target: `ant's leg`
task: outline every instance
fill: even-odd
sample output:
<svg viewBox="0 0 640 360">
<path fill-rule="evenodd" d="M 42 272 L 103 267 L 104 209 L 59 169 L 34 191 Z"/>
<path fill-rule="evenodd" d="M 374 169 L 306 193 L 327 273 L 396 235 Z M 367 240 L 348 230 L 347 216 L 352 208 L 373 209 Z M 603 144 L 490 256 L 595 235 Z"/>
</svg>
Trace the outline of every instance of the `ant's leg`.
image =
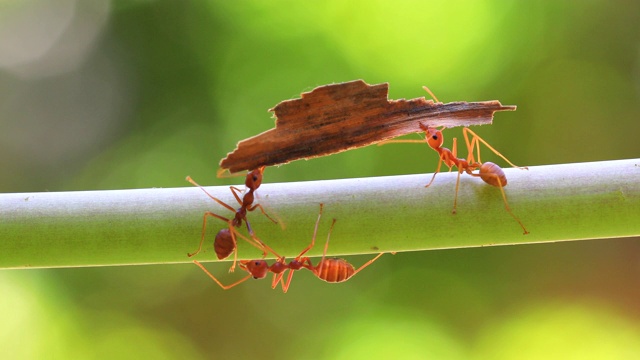
<svg viewBox="0 0 640 360">
<path fill-rule="evenodd" d="M 496 174 L 484 174 L 484 176 L 488 176 L 493 177 L 497 180 L 498 186 L 501 192 L 503 199 L 506 211 L 516 220 L 523 230 L 524 231 L 524 235 L 529 234 L 529 233 L 521 221 L 512 211 L 509 205 L 508 204 L 505 192 L 500 179 Z"/>
<path fill-rule="evenodd" d="M 217 178 L 229 178 L 233 177 L 246 176 L 246 172 L 244 171 L 233 173 L 230 172 L 229 169 L 219 168 L 216 174 Z"/>
<path fill-rule="evenodd" d="M 317 220 L 316 221 L 311 243 L 303 250 L 299 253 L 299 254 L 295 259 L 299 261 L 305 253 L 309 251 L 315 244 L 319 223 L 322 215 L 323 209 L 323 205 L 324 204 L 320 203 L 320 208 Z M 335 224 L 335 220 L 334 218 L 334 222 Z M 333 229 L 333 224 L 332 227 Z"/>
<path fill-rule="evenodd" d="M 242 191 L 242 190 L 234 186 L 230 186 L 230 189 L 233 195 L 239 204 L 239 205 L 243 206 L 243 202 L 241 198 L 238 194 L 239 192 L 241 195 Z"/>
<path fill-rule="evenodd" d="M 244 219 L 248 232 L 252 239 L 251 240 L 244 236 L 239 233 L 238 234 L 247 241 L 259 249 L 263 252 L 263 258 L 265 258 L 268 252 L 271 252 L 276 258 L 285 259 L 282 257 L 255 235 L 254 231 L 252 229 L 249 221 L 245 217 Z"/>
<path fill-rule="evenodd" d="M 473 154 L 474 148 L 477 152 L 477 162 L 481 164 L 479 141 L 477 135 L 467 128 L 463 128 L 463 134 L 467 148 L 468 156 L 466 161 L 470 164 L 475 163 L 476 161 Z M 469 140 L 469 133 L 473 134 L 471 140 Z"/>
<path fill-rule="evenodd" d="M 290 269 L 287 278 L 286 282 L 283 277 L 284 273 L 281 274 L 280 282 L 281 282 L 283 292 L 286 293 L 288 290 L 291 283 L 294 271 L 293 269 Z M 303 267 L 315 273 L 313 269 L 313 265 L 308 257 L 299 258 L 299 257 L 295 259 L 297 259 Z"/>
<path fill-rule="evenodd" d="M 245 216 L 244 220 L 249 234 L 253 240 L 253 242 L 247 238 L 244 239 L 260 249 L 263 253 L 263 258 L 266 257 L 267 253 L 267 248 L 275 255 L 279 257 L 273 250 L 264 243 L 257 237 L 252 229 L 249 221 L 248 221 Z"/>
<path fill-rule="evenodd" d="M 372 259 L 367 262 L 361 266 L 357 269 L 355 271 L 351 276 L 352 277 L 356 275 L 359 272 L 371 264 L 383 255 L 385 253 L 380 253 Z"/>
<path fill-rule="evenodd" d="M 443 155 L 447 157 L 447 162 L 451 163 L 449 159 L 452 157 L 455 158 L 457 158 L 457 138 L 454 137 L 452 140 L 452 148 L 451 155 Z M 449 167 L 449 172 L 453 171 L 452 170 L 452 166 Z"/>
<path fill-rule="evenodd" d="M 283 293 L 287 293 L 289 287 L 291 283 L 294 271 L 290 269 L 286 280 L 285 282 L 282 276 L 281 279 L 281 284 L 283 292 Z"/>
<path fill-rule="evenodd" d="M 232 265 L 229 269 L 229 272 L 234 272 L 237 261 L 237 253 L 238 255 L 237 246 L 236 232 L 235 227 L 233 227 L 230 223 L 229 227 L 232 239 L 234 257 Z"/>
<path fill-rule="evenodd" d="M 440 102 L 434 94 L 427 86 L 423 86 L 423 89 L 434 99 L 436 103 L 438 103 Z"/>
<path fill-rule="evenodd" d="M 275 289 L 277 287 L 278 283 L 278 282 L 282 282 L 282 278 L 284 277 L 284 272 L 285 274 L 286 270 L 281 273 L 277 274 L 273 273 L 272 286 L 271 284 L 272 289 Z"/>
<path fill-rule="evenodd" d="M 196 252 L 192 253 L 188 253 L 188 257 L 191 257 L 197 254 L 201 251 L 202 245 L 205 239 L 206 230 L 207 218 L 210 217 L 214 217 L 226 222 L 231 228 L 231 221 L 228 219 L 209 211 L 208 211 L 204 213 L 203 220 L 202 233 L 201 240 L 199 244 L 199 246 Z"/>
<path fill-rule="evenodd" d="M 310 261 L 308 257 L 301 257 L 314 246 L 318 228 L 321 217 L 322 215 L 323 205 L 321 202 L 319 214 L 316 222 L 312 239 L 311 243 L 298 255 L 295 259 L 303 264 L 308 263 L 311 267 Z M 290 269 L 286 282 L 283 278 L 284 273 L 280 278 L 281 283 L 284 294 L 287 292 L 293 277 L 294 270 Z M 330 235 L 336 220 L 334 218 L 329 235 Z M 326 247 L 325 252 L 326 254 Z"/>
<path fill-rule="evenodd" d="M 454 158 L 457 158 L 457 138 L 454 137 L 452 140 L 452 153 Z"/>
<path fill-rule="evenodd" d="M 321 273 L 325 258 L 326 258 L 326 254 L 328 249 L 330 237 L 333 230 L 335 224 L 337 220 L 335 219 L 334 218 L 332 224 L 328 233 L 327 240 L 323 251 L 323 255 L 320 262 L 320 265 L 314 273 L 319 274 Z M 309 265 L 311 265 L 310 260 L 308 260 Z"/>
<path fill-rule="evenodd" d="M 440 155 L 438 165 L 436 170 L 433 175 L 430 181 L 426 186 L 425 184 L 425 188 L 430 186 L 433 182 L 434 181 L 437 174 L 438 173 L 440 172 L 441 166 L 443 162 L 443 160 L 441 156 Z"/>
<path fill-rule="evenodd" d="M 265 258 L 268 252 L 272 253 L 277 259 L 284 260 L 284 257 L 280 255 L 276 252 L 269 246 L 260 239 L 254 234 L 251 235 L 253 242 L 251 241 L 247 238 L 243 236 L 242 237 L 247 241 L 253 244 L 254 246 L 263 251 L 263 258 Z"/>
<path fill-rule="evenodd" d="M 309 269 L 307 270 L 311 270 L 313 269 L 313 265 L 310 258 L 309 257 L 305 257 L 299 260 L 302 265 L 302 267 Z"/>
<path fill-rule="evenodd" d="M 381 141 L 376 144 L 378 146 L 380 146 L 393 143 L 417 143 L 424 144 L 425 142 L 424 140 L 410 139 L 397 139 L 399 140 L 393 139 L 388 139 L 390 140 L 385 140 Z"/>
<path fill-rule="evenodd" d="M 267 252 L 271 252 L 276 258 L 283 260 L 284 258 L 277 253 L 270 247 L 263 242 L 254 234 L 253 234 L 251 239 L 243 235 L 237 230 L 234 227 L 231 231 L 235 241 L 235 235 L 240 237 L 249 243 L 263 252 L 263 258 L 267 256 Z"/>
<path fill-rule="evenodd" d="M 510 165 L 517 168 L 524 169 L 529 169 L 526 167 L 520 167 L 516 165 L 511 162 L 503 155 L 495 149 L 484 140 L 471 130 L 467 128 L 464 128 L 463 131 L 471 133 L 478 141 L 483 143 L 486 146 L 493 152 L 504 160 Z"/>
<path fill-rule="evenodd" d="M 213 200 L 233 212 L 237 212 L 234 208 L 222 201 L 208 193 L 203 187 L 196 183 L 193 179 L 188 176 L 187 176 L 186 180 L 188 181 L 195 186 L 199 187 L 201 190 Z"/>
<path fill-rule="evenodd" d="M 195 260 L 192 261 L 198 266 L 213 280 L 219 285 L 222 289 L 227 290 L 247 280 L 251 277 L 251 274 L 250 274 L 243 278 L 229 285 L 225 285 L 221 283 L 218 279 L 207 270 L 202 264 Z"/>
<path fill-rule="evenodd" d="M 456 214 L 457 212 L 457 199 L 459 191 L 460 180 L 461 174 L 464 169 L 462 164 L 458 163 L 457 167 L 458 171 L 455 190 L 454 201 L 452 212 L 452 214 Z M 454 142 L 453 143 L 452 152 L 452 156 L 454 159 L 457 158 L 457 138 L 453 138 Z M 465 172 L 469 172 L 468 168 Z"/>
<path fill-rule="evenodd" d="M 274 213 L 274 216 L 272 217 L 268 214 L 264 208 L 260 203 L 257 203 L 247 208 L 247 211 L 253 211 L 257 208 L 259 208 L 262 214 L 275 224 L 276 224 L 280 225 L 281 229 L 285 230 L 286 227 L 284 223 L 273 209 L 270 209 L 270 212 Z M 255 192 L 255 199 L 260 202 L 260 198 L 259 193 Z"/>
<path fill-rule="evenodd" d="M 264 215 L 275 224 L 276 224 L 280 223 L 276 220 L 272 218 L 267 214 L 261 204 L 255 204 L 252 206 L 247 208 L 248 211 L 253 211 L 257 208 L 259 208 L 262 214 Z"/>
<path fill-rule="evenodd" d="M 457 178 L 455 190 L 454 201 L 453 207 L 452 214 L 456 214 L 457 212 L 457 201 L 459 186 L 460 182 L 460 178 L 462 170 L 460 169 L 458 169 L 458 173 Z"/>
</svg>

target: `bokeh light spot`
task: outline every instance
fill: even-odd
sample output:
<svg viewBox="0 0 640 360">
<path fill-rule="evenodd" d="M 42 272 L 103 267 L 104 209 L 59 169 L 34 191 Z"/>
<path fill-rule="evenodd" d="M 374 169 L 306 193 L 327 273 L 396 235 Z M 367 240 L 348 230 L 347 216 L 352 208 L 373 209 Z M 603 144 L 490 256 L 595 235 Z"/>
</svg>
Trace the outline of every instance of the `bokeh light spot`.
<svg viewBox="0 0 640 360">
<path fill-rule="evenodd" d="M 487 329 L 479 340 L 476 353 L 479 359 L 549 359 L 633 359 L 640 353 L 640 329 L 629 320 L 622 317 L 604 306 L 596 304 L 561 304 L 550 303 L 538 305 L 514 314 L 503 321 Z"/>
</svg>

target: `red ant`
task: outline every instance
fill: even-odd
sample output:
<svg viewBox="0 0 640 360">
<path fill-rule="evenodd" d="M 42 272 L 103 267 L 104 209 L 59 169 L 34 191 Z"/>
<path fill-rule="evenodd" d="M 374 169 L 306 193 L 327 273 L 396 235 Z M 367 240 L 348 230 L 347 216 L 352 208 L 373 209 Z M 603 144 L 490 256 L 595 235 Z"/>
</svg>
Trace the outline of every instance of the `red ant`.
<svg viewBox="0 0 640 360">
<path fill-rule="evenodd" d="M 439 161 L 438 166 L 431 180 L 425 187 L 429 187 L 433 182 L 436 175 L 440 170 L 443 162 L 450 169 L 455 165 L 458 169 L 458 173 L 453 208 L 452 213 L 456 214 L 458 188 L 459 189 L 460 176 L 463 171 L 474 177 L 479 177 L 488 184 L 499 187 L 502 195 L 506 210 L 519 224 L 522 228 L 525 235 L 529 233 L 517 216 L 513 213 L 508 204 L 503 187 L 507 185 L 507 180 L 503 170 L 497 164 L 490 162 L 481 163 L 480 156 L 479 141 L 484 144 L 497 155 L 514 167 L 517 167 L 497 151 L 471 130 L 467 128 L 463 128 L 463 133 L 468 151 L 468 159 L 457 158 L 457 145 L 454 137 L 453 147 L 453 151 L 446 148 L 442 147 L 443 140 L 442 131 L 434 128 L 428 127 L 421 123 L 420 126 L 425 132 L 427 142 L 432 149 L 439 153 Z M 477 154 L 478 160 L 476 161 L 473 154 L 473 150 L 477 144 Z M 479 173 L 472 173 L 475 169 L 479 169 Z M 471 134 L 473 140 L 469 141 L 469 133 Z"/>
<path fill-rule="evenodd" d="M 337 283 L 346 281 L 378 259 L 383 253 L 379 254 L 355 270 L 352 264 L 341 258 L 326 258 L 330 236 L 336 221 L 334 218 L 328 234 L 322 258 L 318 265 L 314 266 L 311 262 L 310 257 L 302 256 L 314 246 L 319 223 L 322 215 L 323 204 L 320 204 L 320 211 L 315 225 L 314 232 L 311 243 L 295 258 L 287 264 L 284 257 L 278 258 L 274 264 L 270 265 L 263 259 L 251 260 L 240 260 L 240 268 L 250 273 L 243 278 L 229 285 L 224 285 L 201 264 L 197 260 L 192 261 L 197 265 L 212 279 L 223 289 L 227 290 L 246 281 L 250 278 L 259 279 L 265 278 L 269 272 L 273 273 L 272 288 L 276 288 L 279 282 L 284 293 L 288 291 L 294 271 L 305 268 L 313 272 L 313 274 L 321 280 L 331 283 Z M 284 274 L 287 269 L 290 271 L 285 282 Z"/>
<path fill-rule="evenodd" d="M 433 182 L 437 173 L 439 173 L 443 162 L 450 169 L 455 165 L 458 169 L 458 174 L 456 184 L 454 201 L 452 213 L 456 215 L 458 190 L 460 181 L 460 176 L 463 171 L 472 176 L 479 177 L 488 184 L 501 188 L 500 189 L 507 212 L 516 220 L 523 230 L 525 235 L 529 233 L 517 216 L 513 213 L 508 204 L 503 187 L 507 185 L 507 181 L 505 173 L 497 164 L 490 162 L 482 163 L 480 157 L 480 143 L 484 144 L 494 153 L 500 157 L 513 167 L 524 169 L 529 169 L 526 167 L 519 167 L 510 162 L 506 157 L 496 150 L 474 132 L 465 126 L 463 129 L 463 134 L 468 152 L 467 159 L 457 158 L 457 139 L 453 138 L 452 150 L 442 147 L 444 141 L 442 130 L 430 127 L 420 122 L 419 126 L 425 132 L 427 144 L 439 154 L 439 160 L 437 168 L 431 180 L 425 187 L 429 187 Z M 418 142 L 422 143 L 422 140 L 392 140 L 391 142 Z M 434 98 L 435 102 L 439 102 L 435 95 L 426 87 L 422 87 Z M 476 150 L 477 156 L 477 162 L 474 156 L 474 149 Z M 475 169 L 479 169 L 479 173 L 473 173 Z"/>
<path fill-rule="evenodd" d="M 234 219 L 229 219 L 210 211 L 204 213 L 203 221 L 202 236 L 197 251 L 193 253 L 189 253 L 188 256 L 192 257 L 200 252 L 205 238 L 207 218 L 214 217 L 226 222 L 229 227 L 219 231 L 215 237 L 214 246 L 218 259 L 224 259 L 234 252 L 234 262 L 229 271 L 234 271 L 237 260 L 237 246 L 236 235 L 240 235 L 235 228 L 241 227 L 243 221 L 246 223 L 247 229 L 253 240 L 251 240 L 243 236 L 242 237 L 263 252 L 263 257 L 266 257 L 268 251 L 279 257 L 273 250 L 256 237 L 246 217 L 248 211 L 252 211 L 259 208 L 263 214 L 273 222 L 277 224 L 278 222 L 270 217 L 264 210 L 260 204 L 253 204 L 255 198 L 254 193 L 261 184 L 264 170 L 264 166 L 250 172 L 246 175 L 245 184 L 246 190 L 242 198 L 237 194 L 243 193 L 240 189 L 234 186 L 230 186 L 231 191 L 237 201 L 241 206 L 236 209 L 224 202 L 208 193 L 205 189 L 189 177 L 186 180 L 198 187 L 213 200 L 235 213 Z"/>
</svg>

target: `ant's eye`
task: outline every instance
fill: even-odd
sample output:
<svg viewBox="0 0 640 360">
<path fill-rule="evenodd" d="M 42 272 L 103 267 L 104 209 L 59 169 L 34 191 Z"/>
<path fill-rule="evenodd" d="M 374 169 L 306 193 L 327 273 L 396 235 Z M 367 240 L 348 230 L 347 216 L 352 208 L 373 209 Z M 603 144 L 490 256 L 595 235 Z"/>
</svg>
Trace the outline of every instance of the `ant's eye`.
<svg viewBox="0 0 640 360">
<path fill-rule="evenodd" d="M 255 261 L 254 264 L 256 266 L 258 266 L 262 263 L 259 261 Z"/>
<path fill-rule="evenodd" d="M 258 178 L 255 174 L 253 177 L 253 181 L 257 181 L 258 179 Z"/>
<path fill-rule="evenodd" d="M 434 140 L 438 140 L 438 136 L 437 135 L 433 135 L 432 138 Z"/>
</svg>

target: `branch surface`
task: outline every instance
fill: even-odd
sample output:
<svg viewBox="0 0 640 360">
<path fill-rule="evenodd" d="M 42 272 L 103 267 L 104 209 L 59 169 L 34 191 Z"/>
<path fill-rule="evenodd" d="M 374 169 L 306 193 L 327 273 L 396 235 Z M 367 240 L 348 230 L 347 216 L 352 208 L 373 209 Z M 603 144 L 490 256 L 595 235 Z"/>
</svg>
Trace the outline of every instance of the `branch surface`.
<svg viewBox="0 0 640 360">
<path fill-rule="evenodd" d="M 326 205 L 318 232 L 317 246 L 308 253 L 316 256 L 321 254 L 332 219 L 337 218 L 328 253 L 335 256 L 394 251 L 407 251 L 639 236 L 640 229 L 640 159 L 530 167 L 529 170 L 504 169 L 510 183 L 505 189 L 510 206 L 530 232 L 527 236 L 505 210 L 500 191 L 476 178 L 462 174 L 457 215 L 451 215 L 456 177 L 456 172 L 438 174 L 432 187 L 424 188 L 431 174 L 302 182 L 263 184 L 258 190 L 259 200 L 270 214 L 279 217 L 287 225 L 284 231 L 257 211 L 249 214 L 250 222 L 259 237 L 282 255 L 293 257 L 310 243 L 320 201 Z M 63 267 L 191 262 L 186 254 L 195 250 L 200 240 L 203 213 L 209 210 L 230 218 L 232 213 L 215 203 L 196 187 L 79 192 L 0 194 L 0 268 Z M 212 246 L 215 233 L 227 224 L 212 218 L 209 222 L 204 250 L 194 258 L 201 261 L 216 259 Z M 215 196 L 237 207 L 228 186 L 206 187 Z M 239 245 L 239 258 L 258 258 L 260 252 L 242 240 Z"/>
</svg>

